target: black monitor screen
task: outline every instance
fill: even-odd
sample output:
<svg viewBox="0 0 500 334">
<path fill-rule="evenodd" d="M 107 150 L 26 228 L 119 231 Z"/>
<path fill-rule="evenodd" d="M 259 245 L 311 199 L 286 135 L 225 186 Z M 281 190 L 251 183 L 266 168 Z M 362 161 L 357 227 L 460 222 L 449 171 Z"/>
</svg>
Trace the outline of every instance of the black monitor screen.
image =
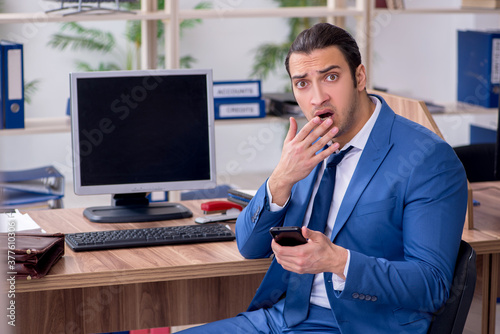
<svg viewBox="0 0 500 334">
<path fill-rule="evenodd" d="M 214 144 L 212 79 L 210 70 L 154 70 L 150 71 L 132 71 L 71 73 L 72 121 L 74 160 L 75 194 L 120 194 L 143 192 L 194 189 L 205 188 L 209 185 L 215 186 Z"/>
<path fill-rule="evenodd" d="M 210 179 L 210 152 L 207 144 L 209 119 L 207 113 L 206 81 L 203 75 L 186 76 L 126 77 L 104 78 L 78 78 L 78 120 L 79 124 L 81 176 L 82 186 L 133 183 L 163 182 Z"/>
</svg>

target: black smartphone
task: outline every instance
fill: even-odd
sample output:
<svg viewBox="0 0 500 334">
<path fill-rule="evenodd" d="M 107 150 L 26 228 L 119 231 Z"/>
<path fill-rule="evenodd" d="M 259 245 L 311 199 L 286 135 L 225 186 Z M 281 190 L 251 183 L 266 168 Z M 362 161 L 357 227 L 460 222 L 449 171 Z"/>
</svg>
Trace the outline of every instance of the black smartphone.
<svg viewBox="0 0 500 334">
<path fill-rule="evenodd" d="M 308 242 L 303 236 L 301 232 L 301 227 L 291 226 L 293 227 L 287 226 L 285 227 L 273 227 L 270 229 L 270 233 L 274 239 L 277 243 L 283 246 L 294 246 L 304 244 Z"/>
</svg>

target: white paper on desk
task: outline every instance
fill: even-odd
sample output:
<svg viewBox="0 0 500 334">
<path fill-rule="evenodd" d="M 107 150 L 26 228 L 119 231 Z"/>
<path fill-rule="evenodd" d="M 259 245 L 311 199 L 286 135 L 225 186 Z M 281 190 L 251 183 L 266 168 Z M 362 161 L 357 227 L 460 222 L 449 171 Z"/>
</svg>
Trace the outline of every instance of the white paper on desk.
<svg viewBox="0 0 500 334">
<path fill-rule="evenodd" d="M 17 231 L 36 230 L 44 232 L 38 224 L 27 214 L 21 214 L 16 208 L 15 212 L 4 213 L 0 213 L 0 232 L 12 232 Z"/>
</svg>

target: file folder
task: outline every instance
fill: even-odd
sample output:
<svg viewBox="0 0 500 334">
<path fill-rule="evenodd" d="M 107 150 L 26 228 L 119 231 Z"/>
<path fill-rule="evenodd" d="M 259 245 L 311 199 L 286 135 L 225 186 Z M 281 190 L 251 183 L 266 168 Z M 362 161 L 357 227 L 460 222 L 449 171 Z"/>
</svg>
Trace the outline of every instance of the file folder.
<svg viewBox="0 0 500 334">
<path fill-rule="evenodd" d="M 5 40 L 0 40 L 0 109 L 2 117 L 0 128 L 24 128 L 24 87 L 23 64 L 23 45 Z"/>
<path fill-rule="evenodd" d="M 262 95 L 261 90 L 261 80 L 250 80 L 248 81 L 217 81 L 213 82 L 213 97 L 216 99 L 234 99 L 238 98 L 251 99 L 260 99 Z"/>
<path fill-rule="evenodd" d="M 261 118 L 266 116 L 265 103 L 264 99 L 222 99 L 218 98 L 214 100 L 214 119 L 225 119 L 248 118 Z"/>
<path fill-rule="evenodd" d="M 32 205 L 37 203 L 41 203 L 50 207 L 58 208 L 62 207 L 62 204 L 52 204 L 48 202 L 53 201 L 61 201 L 64 195 L 48 194 L 34 193 L 28 192 L 12 189 L 0 189 L 0 208 L 11 207 L 16 207 L 27 206 Z"/>
<path fill-rule="evenodd" d="M 458 44 L 457 42 L 458 53 L 457 100 L 459 101 L 481 106 L 487 108 L 498 108 L 500 85 L 500 31 L 477 31 L 467 30 L 465 31 L 458 31 Z"/>
<path fill-rule="evenodd" d="M 56 169 L 52 166 L 44 166 L 44 167 L 12 171 L 0 171 L 0 208 L 19 207 L 25 207 L 32 208 L 36 207 L 55 208 L 62 208 L 62 202 L 64 195 L 64 176 Z"/>
</svg>

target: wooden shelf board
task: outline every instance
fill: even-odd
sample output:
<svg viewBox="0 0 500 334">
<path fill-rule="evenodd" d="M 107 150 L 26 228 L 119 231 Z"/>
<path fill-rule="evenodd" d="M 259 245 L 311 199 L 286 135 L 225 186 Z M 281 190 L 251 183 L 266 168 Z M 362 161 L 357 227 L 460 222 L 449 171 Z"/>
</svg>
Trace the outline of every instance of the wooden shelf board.
<svg viewBox="0 0 500 334">
<path fill-rule="evenodd" d="M 70 119 L 68 115 L 64 117 L 50 118 L 25 118 L 25 128 L 21 129 L 0 129 L 0 136 L 17 135 L 39 134 L 50 133 L 60 133 L 69 132 L 71 127 L 70 124 Z"/>
<path fill-rule="evenodd" d="M 221 9 L 191 10 L 185 10 L 179 11 L 179 17 L 182 19 L 188 19 L 199 18 L 203 19 L 212 18 L 234 18 L 257 17 L 314 17 L 337 16 L 358 16 L 363 15 L 364 11 L 352 8 L 340 9 L 333 9 L 323 6 L 314 6 L 305 8 L 295 7 L 260 8 L 242 9 L 235 8 Z"/>
<path fill-rule="evenodd" d="M 97 14 L 84 13 L 64 16 L 63 14 L 70 11 L 62 11 L 58 12 L 47 13 L 43 12 L 21 13 L 0 13 L 0 24 L 24 23 L 41 24 L 55 22 L 93 21 L 138 20 L 161 20 L 170 18 L 170 14 L 162 11 L 158 12 L 146 12 L 136 11 L 133 13 L 119 13 Z"/>
<path fill-rule="evenodd" d="M 199 10 L 179 10 L 178 15 L 179 19 L 186 19 L 201 18 L 199 19 L 222 18 L 269 17 L 314 17 L 337 16 L 362 16 L 364 11 L 352 8 L 340 9 L 332 9 L 322 6 L 303 8 L 295 7 L 259 8 L 233 8 L 227 9 L 223 8 Z M 51 22 L 92 21 L 123 20 L 167 20 L 173 16 L 165 11 L 156 11 L 152 12 L 138 11 L 133 11 L 133 13 L 102 13 L 98 14 L 93 12 L 68 15 L 63 14 L 72 13 L 68 10 L 48 13 L 42 12 L 20 13 L 0 13 L 0 24 L 25 23 L 41 24 Z"/>
<path fill-rule="evenodd" d="M 71 128 L 70 119 L 69 117 L 57 117 L 53 118 L 25 118 L 25 128 L 19 129 L 0 129 L 0 136 L 25 135 L 51 133 L 59 133 L 70 132 Z M 245 124 L 265 124 L 270 122 L 274 122 L 286 124 L 288 122 L 288 118 L 284 118 L 273 116 L 267 116 L 263 118 L 253 118 L 231 119 L 225 119 L 215 120 L 215 125 L 217 126 Z"/>
</svg>

